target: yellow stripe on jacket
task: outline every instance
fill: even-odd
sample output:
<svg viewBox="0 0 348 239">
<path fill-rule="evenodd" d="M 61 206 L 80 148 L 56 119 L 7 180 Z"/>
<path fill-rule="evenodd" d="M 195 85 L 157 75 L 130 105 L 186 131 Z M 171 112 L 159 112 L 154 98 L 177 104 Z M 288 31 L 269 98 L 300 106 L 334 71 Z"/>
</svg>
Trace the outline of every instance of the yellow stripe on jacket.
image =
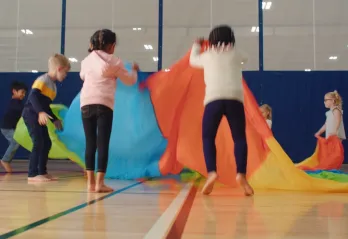
<svg viewBox="0 0 348 239">
<path fill-rule="evenodd" d="M 32 86 L 32 89 L 37 89 L 41 91 L 42 95 L 43 95 L 49 98 L 53 101 L 54 100 L 56 96 L 56 92 L 47 86 L 43 81 L 38 79 L 37 81 L 36 79 Z"/>
</svg>

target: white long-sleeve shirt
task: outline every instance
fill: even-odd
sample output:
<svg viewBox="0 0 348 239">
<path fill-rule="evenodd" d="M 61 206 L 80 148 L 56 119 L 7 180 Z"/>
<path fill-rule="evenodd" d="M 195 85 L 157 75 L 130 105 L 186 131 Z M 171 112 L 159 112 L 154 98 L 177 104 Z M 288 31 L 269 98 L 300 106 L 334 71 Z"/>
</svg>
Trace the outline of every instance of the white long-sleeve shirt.
<svg viewBox="0 0 348 239">
<path fill-rule="evenodd" d="M 206 87 L 205 94 L 204 105 L 216 100 L 229 99 L 238 100 L 244 102 L 242 80 L 242 65 L 246 63 L 247 58 L 244 56 L 234 48 L 227 49 L 222 51 L 218 49 L 209 49 L 200 55 L 201 46 L 197 43 L 194 43 L 190 55 L 190 64 L 191 66 L 204 69 L 204 79 Z"/>
</svg>

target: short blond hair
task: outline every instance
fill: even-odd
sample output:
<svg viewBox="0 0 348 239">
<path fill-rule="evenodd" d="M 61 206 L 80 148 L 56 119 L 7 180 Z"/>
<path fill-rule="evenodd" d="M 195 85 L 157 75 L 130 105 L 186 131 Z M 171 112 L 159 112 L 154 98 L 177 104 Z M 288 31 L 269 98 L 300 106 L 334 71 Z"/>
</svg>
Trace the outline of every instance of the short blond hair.
<svg viewBox="0 0 348 239">
<path fill-rule="evenodd" d="M 341 110 L 342 108 L 343 103 L 342 98 L 339 93 L 335 90 L 336 91 L 326 93 L 325 96 L 327 96 L 334 100 L 334 105 L 340 108 Z"/>
<path fill-rule="evenodd" d="M 264 104 L 260 106 L 260 109 L 264 109 L 268 114 L 267 119 L 272 120 L 272 109 L 268 104 Z"/>
<path fill-rule="evenodd" d="M 69 68 L 70 71 L 71 66 L 70 62 L 68 58 L 61 54 L 55 54 L 49 58 L 48 63 L 48 67 L 50 70 L 55 68 L 60 67 Z"/>
</svg>

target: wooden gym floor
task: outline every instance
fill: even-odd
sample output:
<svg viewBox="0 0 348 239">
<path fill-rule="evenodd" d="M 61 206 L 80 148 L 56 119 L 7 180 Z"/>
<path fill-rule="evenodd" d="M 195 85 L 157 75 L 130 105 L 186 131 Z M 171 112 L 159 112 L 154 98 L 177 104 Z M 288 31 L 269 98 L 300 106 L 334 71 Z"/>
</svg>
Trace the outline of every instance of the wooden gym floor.
<svg viewBox="0 0 348 239">
<path fill-rule="evenodd" d="M 110 194 L 89 194 L 85 192 L 85 180 L 81 171 L 76 165 L 68 161 L 49 161 L 48 170 L 53 174 L 61 177 L 59 181 L 39 184 L 28 184 L 26 178 L 27 161 L 13 161 L 13 167 L 17 172 L 11 175 L 0 173 L 0 239 L 7 238 L 12 238 L 78 239 L 82 238 L 101 239 L 141 238 L 154 239 L 160 238 L 211 239 L 215 238 L 260 239 L 348 239 L 348 194 L 325 194 L 298 192 L 274 191 L 256 191 L 256 195 L 251 198 L 244 197 L 239 189 L 233 189 L 218 185 L 211 196 L 203 197 L 199 192 L 202 182 L 198 182 L 198 189 L 193 182 L 186 183 L 180 181 L 178 177 L 170 177 L 144 182 L 111 180 L 107 182 L 117 190 Z"/>
</svg>

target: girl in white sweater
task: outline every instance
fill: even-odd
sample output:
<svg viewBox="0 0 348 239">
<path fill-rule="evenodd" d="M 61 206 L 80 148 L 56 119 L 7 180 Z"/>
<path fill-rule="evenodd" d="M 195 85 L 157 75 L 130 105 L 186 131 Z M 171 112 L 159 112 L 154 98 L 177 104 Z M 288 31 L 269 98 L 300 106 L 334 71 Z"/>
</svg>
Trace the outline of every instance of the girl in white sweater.
<svg viewBox="0 0 348 239">
<path fill-rule="evenodd" d="M 204 39 L 197 40 L 193 45 L 190 57 L 190 66 L 204 69 L 204 80 L 206 85 L 204 103 L 205 107 L 202 126 L 203 140 L 203 148 L 208 174 L 208 178 L 201 192 L 207 195 L 211 193 L 215 182 L 217 178 L 216 167 L 216 152 L 215 139 L 221 119 L 225 115 L 229 124 L 234 142 L 234 151 L 237 168 L 237 180 L 244 190 L 246 195 L 250 196 L 254 193 L 246 178 L 247 158 L 246 124 L 243 101 L 244 102 L 242 80 L 242 65 L 248 60 L 234 48 L 235 39 L 233 30 L 228 26 L 224 25 L 216 27 L 212 30 L 209 36 L 209 49 L 201 54 L 200 51 Z"/>
</svg>

